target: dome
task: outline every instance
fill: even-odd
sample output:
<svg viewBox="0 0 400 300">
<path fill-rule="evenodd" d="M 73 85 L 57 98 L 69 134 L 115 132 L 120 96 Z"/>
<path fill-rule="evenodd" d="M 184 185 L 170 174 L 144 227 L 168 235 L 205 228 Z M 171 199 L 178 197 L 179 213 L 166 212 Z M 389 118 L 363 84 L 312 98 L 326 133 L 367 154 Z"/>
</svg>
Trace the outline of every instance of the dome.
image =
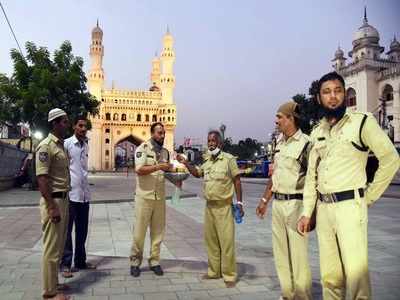
<svg viewBox="0 0 400 300">
<path fill-rule="evenodd" d="M 336 60 L 338 58 L 344 58 L 344 52 L 340 47 L 340 45 L 337 50 L 335 52 L 335 56 Z"/>
<path fill-rule="evenodd" d="M 390 45 L 390 50 L 400 50 L 400 42 L 398 41 L 397 40 L 395 35 L 394 38 Z"/>
<path fill-rule="evenodd" d="M 378 43 L 380 38 L 379 33 L 376 28 L 368 24 L 368 22 L 366 14 L 366 10 L 365 9 L 363 23 L 361 27 L 355 32 L 353 39 L 353 46 L 355 46 L 359 44 L 364 41 L 369 41 L 373 43 Z"/>
<path fill-rule="evenodd" d="M 103 32 L 101 28 L 100 29 L 99 24 L 97 20 L 96 28 L 95 26 L 92 31 L 92 36 L 94 37 L 98 37 L 102 38 L 103 34 Z"/>
</svg>

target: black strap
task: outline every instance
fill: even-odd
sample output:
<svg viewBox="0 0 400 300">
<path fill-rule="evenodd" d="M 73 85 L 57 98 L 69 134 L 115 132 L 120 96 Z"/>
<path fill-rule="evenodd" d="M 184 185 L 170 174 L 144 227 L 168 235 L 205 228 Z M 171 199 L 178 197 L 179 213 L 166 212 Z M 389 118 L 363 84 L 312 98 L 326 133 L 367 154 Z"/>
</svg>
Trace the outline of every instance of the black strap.
<svg viewBox="0 0 400 300">
<path fill-rule="evenodd" d="M 362 139 L 362 130 L 365 124 L 367 117 L 367 115 L 365 114 L 362 119 L 359 131 L 359 139 L 362 146 L 365 151 L 367 151 L 369 149 L 364 143 Z"/>
<path fill-rule="evenodd" d="M 359 141 L 360 139 L 361 146 L 358 145 L 352 141 L 352 145 L 358 150 L 363 152 L 367 152 L 369 149 L 364 143 L 362 139 L 362 130 L 365 124 L 365 122 L 368 116 L 365 113 L 364 115 L 361 122 L 359 130 Z"/>
<path fill-rule="evenodd" d="M 300 154 L 296 160 L 300 166 L 300 173 L 306 173 L 307 169 L 307 163 L 304 158 L 304 155 L 306 151 L 308 146 L 310 143 L 310 141 L 307 141 L 302 150 Z"/>
<path fill-rule="evenodd" d="M 285 194 L 281 193 L 273 192 L 273 194 L 276 200 L 303 200 L 303 194 L 298 194 L 300 193 L 294 194 Z"/>
<path fill-rule="evenodd" d="M 349 190 L 335 193 L 327 194 L 320 194 L 318 191 L 318 197 L 320 201 L 325 202 L 338 202 L 346 200 L 350 200 L 355 198 L 355 191 L 358 191 L 360 197 L 363 198 L 364 196 L 364 189 L 360 188 L 356 190 Z"/>
</svg>

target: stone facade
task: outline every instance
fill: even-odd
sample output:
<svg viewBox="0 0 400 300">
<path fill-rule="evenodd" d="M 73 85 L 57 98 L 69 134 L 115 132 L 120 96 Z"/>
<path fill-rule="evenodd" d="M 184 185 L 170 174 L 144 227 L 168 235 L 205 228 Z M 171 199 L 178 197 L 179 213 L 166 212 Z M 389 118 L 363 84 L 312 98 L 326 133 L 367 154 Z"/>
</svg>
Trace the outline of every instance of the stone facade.
<svg viewBox="0 0 400 300">
<path fill-rule="evenodd" d="M 373 113 L 382 127 L 388 134 L 397 147 L 400 147 L 400 45 L 395 35 L 384 58 L 382 55 L 384 48 L 379 43 L 380 38 L 379 33 L 375 28 L 368 23 L 367 15 L 365 10 L 362 26 L 358 29 L 354 35 L 352 44 L 353 48 L 349 53 L 350 62 L 346 63 L 347 58 L 345 58 L 343 50 L 339 47 L 336 52 L 333 61 L 333 68 L 345 78 L 347 93 L 347 106 L 355 110 L 369 112 Z"/>
<path fill-rule="evenodd" d="M 174 99 L 175 78 L 173 68 L 175 57 L 173 46 L 174 40 L 168 29 L 163 39 L 163 47 L 160 57 L 156 55 L 152 61 L 151 86 L 149 90 L 123 90 L 114 88 L 108 89 L 104 87 L 105 76 L 102 64 L 104 53 L 103 32 L 98 24 L 92 31 L 92 40 L 90 48 L 91 66 L 88 75 L 88 87 L 91 94 L 95 96 L 100 103 L 100 110 L 98 115 L 91 118 L 92 129 L 89 133 L 89 170 L 113 170 L 115 165 L 116 146 L 122 142 L 128 141 L 137 146 L 142 142 L 150 138 L 150 125 L 157 121 L 164 123 L 166 132 L 165 147 L 172 152 L 174 145 L 174 132 L 176 125 L 176 107 Z"/>
</svg>

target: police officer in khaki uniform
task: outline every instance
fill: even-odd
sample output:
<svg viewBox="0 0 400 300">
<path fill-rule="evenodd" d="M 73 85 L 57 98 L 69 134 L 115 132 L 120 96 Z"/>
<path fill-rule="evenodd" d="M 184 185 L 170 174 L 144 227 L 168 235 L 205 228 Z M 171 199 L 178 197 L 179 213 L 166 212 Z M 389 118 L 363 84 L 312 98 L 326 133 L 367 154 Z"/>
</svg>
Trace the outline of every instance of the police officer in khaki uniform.
<svg viewBox="0 0 400 300">
<path fill-rule="evenodd" d="M 399 156 L 390 140 L 380 127 L 372 115 L 346 110 L 345 103 L 345 84 L 343 78 L 338 74 L 333 72 L 325 75 L 319 80 L 319 92 L 318 99 L 325 116 L 311 134 L 313 145 L 310 153 L 308 170 L 305 184 L 302 216 L 298 224 L 298 231 L 304 234 L 309 230 L 310 217 L 316 205 L 317 219 L 316 228 L 319 242 L 321 279 L 324 299 L 344 299 L 348 290 L 351 299 L 371 299 L 371 290 L 368 266 L 368 241 L 367 236 L 368 208 L 379 198 L 390 183 L 400 164 Z M 373 152 L 379 161 L 379 165 L 372 183 L 367 184 L 366 171 L 366 165 L 369 151 Z"/>
<path fill-rule="evenodd" d="M 298 125 L 299 121 L 299 116 L 296 109 L 297 103 L 290 101 L 280 106 L 276 115 L 276 124 L 282 134 L 276 146 L 273 164 L 272 185 L 270 181 L 256 210 L 256 214 L 262 219 L 265 215 L 268 203 L 273 195 L 272 220 L 272 239 L 275 264 L 282 291 L 282 299 L 288 300 L 301 299 L 312 299 L 311 288 L 311 272 L 308 259 L 308 238 L 301 235 L 297 232 L 297 223 L 302 211 L 302 205 L 304 182 L 307 169 L 307 162 L 310 143 L 307 135 L 303 134 Z"/>
<path fill-rule="evenodd" d="M 70 299 L 59 291 L 67 286 L 58 284 L 58 271 L 60 260 L 64 247 L 68 221 L 68 192 L 70 188 L 69 160 L 64 150 L 63 139 L 69 126 L 69 122 L 66 114 L 62 109 L 55 108 L 50 111 L 48 115 L 48 121 L 52 128 L 51 133 L 38 146 L 36 152 L 36 173 L 40 192 L 42 196 L 40 200 L 40 209 L 43 237 L 43 255 L 42 262 L 43 298 L 48 299 Z"/>
<path fill-rule="evenodd" d="M 204 228 L 205 241 L 208 254 L 208 272 L 203 277 L 203 279 L 215 279 L 223 277 L 226 286 L 230 288 L 235 286 L 237 277 L 235 250 L 235 233 L 234 220 L 231 207 L 234 190 L 236 191 L 237 202 L 240 206 L 242 217 L 244 214 L 243 210 L 242 195 L 240 177 L 240 172 L 237 166 L 236 159 L 230 154 L 221 151 L 222 142 L 220 133 L 217 131 L 210 131 L 208 135 L 208 151 L 205 157 L 204 163 L 198 168 L 191 165 L 182 156 L 178 156 L 178 160 L 184 164 L 193 176 L 198 177 L 204 177 L 204 183 L 203 190 L 206 201 Z"/>
<path fill-rule="evenodd" d="M 163 276 L 163 271 L 160 265 L 160 255 L 161 243 L 163 239 L 165 230 L 165 216 L 166 212 L 165 199 L 165 181 L 163 171 L 169 171 L 172 166 L 169 162 L 169 153 L 167 149 L 163 148 L 163 144 L 165 136 L 165 132 L 163 124 L 158 122 L 151 125 L 151 139 L 143 143 L 136 149 L 135 156 L 136 185 L 135 202 L 135 210 L 136 220 L 134 227 L 133 240 L 130 259 L 131 265 L 130 272 L 132 276 L 137 277 L 140 275 L 140 266 L 142 262 L 145 237 L 147 229 L 150 226 L 151 250 L 149 261 L 150 268 L 157 276 Z"/>
</svg>

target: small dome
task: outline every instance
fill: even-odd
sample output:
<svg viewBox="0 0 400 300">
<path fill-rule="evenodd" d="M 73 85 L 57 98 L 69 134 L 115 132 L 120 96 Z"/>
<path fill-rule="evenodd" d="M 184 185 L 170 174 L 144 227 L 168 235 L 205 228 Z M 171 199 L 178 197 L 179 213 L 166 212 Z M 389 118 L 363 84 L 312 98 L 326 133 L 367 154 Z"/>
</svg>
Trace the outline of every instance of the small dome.
<svg viewBox="0 0 400 300">
<path fill-rule="evenodd" d="M 390 50 L 400 50 L 400 42 L 398 41 L 397 40 L 395 35 L 394 38 L 390 45 Z"/>
<path fill-rule="evenodd" d="M 99 26 L 99 22 L 97 21 L 96 27 L 93 28 L 92 33 L 92 37 L 97 37 L 102 38 L 103 34 L 103 32 L 101 28 Z"/>
<path fill-rule="evenodd" d="M 337 50 L 335 52 L 335 58 L 344 58 L 344 52 L 340 47 L 340 45 Z"/>
</svg>

